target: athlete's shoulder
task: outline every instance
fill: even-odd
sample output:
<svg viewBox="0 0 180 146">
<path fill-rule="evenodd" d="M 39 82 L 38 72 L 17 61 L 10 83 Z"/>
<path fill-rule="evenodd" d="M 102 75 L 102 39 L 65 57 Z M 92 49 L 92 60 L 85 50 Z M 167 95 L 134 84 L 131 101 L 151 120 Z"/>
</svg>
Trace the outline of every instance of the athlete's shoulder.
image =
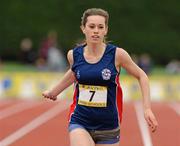
<svg viewBox="0 0 180 146">
<path fill-rule="evenodd" d="M 83 53 L 83 49 L 84 45 L 79 45 L 75 47 L 72 49 L 72 52 L 74 60 L 76 60 L 76 58 L 79 58 L 82 54 Z"/>
<path fill-rule="evenodd" d="M 118 47 L 116 49 L 116 53 L 117 55 L 123 57 L 121 56 L 125 56 L 128 55 L 127 51 L 122 48 Z"/>
<path fill-rule="evenodd" d="M 74 61 L 72 60 L 74 60 L 73 57 L 73 50 L 72 49 L 68 51 L 67 56 L 68 61 L 70 65 L 72 65 Z"/>
<path fill-rule="evenodd" d="M 85 45 L 86 44 L 81 44 L 76 46 L 71 50 L 76 51 L 81 50 Z"/>
<path fill-rule="evenodd" d="M 127 51 L 122 48 L 117 48 L 116 51 L 116 59 L 119 65 L 120 64 L 121 66 L 125 66 L 123 65 L 125 64 L 131 60 L 131 58 Z"/>
<path fill-rule="evenodd" d="M 110 48 L 117 48 L 118 46 L 114 44 L 110 43 L 107 43 L 107 47 Z"/>
</svg>

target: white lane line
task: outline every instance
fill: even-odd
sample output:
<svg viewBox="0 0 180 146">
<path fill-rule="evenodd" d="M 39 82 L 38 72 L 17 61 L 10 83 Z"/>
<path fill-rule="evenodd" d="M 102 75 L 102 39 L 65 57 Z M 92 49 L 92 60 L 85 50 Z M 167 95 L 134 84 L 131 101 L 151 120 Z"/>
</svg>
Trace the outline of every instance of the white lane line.
<svg viewBox="0 0 180 146">
<path fill-rule="evenodd" d="M 29 133 L 33 130 L 45 123 L 56 116 L 57 115 L 65 110 L 66 110 L 69 105 L 69 103 L 67 102 L 61 102 L 59 103 L 52 108 L 42 114 L 36 118 L 31 121 L 27 124 L 22 127 L 21 128 L 10 135 L 2 140 L 1 142 L 0 140 L 0 146 L 7 146 L 11 144 L 21 138 L 25 135 Z"/>
<path fill-rule="evenodd" d="M 4 109 L 0 111 L 0 120 L 1 120 L 8 117 L 14 115 L 12 114 L 16 114 L 24 110 L 37 106 L 43 103 L 41 102 L 37 102 L 33 103 L 28 101 L 24 102 L 22 102 L 9 107 Z"/>
<path fill-rule="evenodd" d="M 169 105 L 180 117 L 180 104 L 178 103 L 172 103 Z"/>
<path fill-rule="evenodd" d="M 136 102 L 134 106 L 135 106 L 135 110 L 136 112 L 137 118 L 141 133 L 142 139 L 143 137 L 143 142 L 144 146 L 153 146 L 151 138 L 149 131 L 148 126 L 144 118 L 144 114 L 142 104 L 140 102 Z"/>
</svg>

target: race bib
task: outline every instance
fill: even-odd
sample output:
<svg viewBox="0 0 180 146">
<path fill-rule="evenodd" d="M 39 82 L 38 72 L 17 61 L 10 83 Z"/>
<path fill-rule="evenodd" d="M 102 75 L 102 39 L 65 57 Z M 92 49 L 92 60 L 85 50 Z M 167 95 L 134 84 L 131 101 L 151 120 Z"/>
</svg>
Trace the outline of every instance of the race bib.
<svg viewBox="0 0 180 146">
<path fill-rule="evenodd" d="M 79 97 L 78 104 L 81 105 L 93 107 L 106 107 L 107 105 L 107 87 L 103 86 L 99 86 L 85 85 L 79 84 Z"/>
</svg>

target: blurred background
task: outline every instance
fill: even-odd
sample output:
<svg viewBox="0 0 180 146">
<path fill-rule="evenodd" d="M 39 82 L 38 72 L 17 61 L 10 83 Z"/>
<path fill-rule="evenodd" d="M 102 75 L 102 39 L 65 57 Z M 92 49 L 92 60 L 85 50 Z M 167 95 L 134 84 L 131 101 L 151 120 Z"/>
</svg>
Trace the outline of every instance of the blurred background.
<svg viewBox="0 0 180 146">
<path fill-rule="evenodd" d="M 47 146 L 70 146 L 67 127 L 68 123 L 67 116 L 69 112 L 69 106 L 72 102 L 72 97 L 73 87 L 71 86 L 62 93 L 56 102 L 54 102 L 44 99 L 41 94 L 45 90 L 50 88 L 60 80 L 69 67 L 66 57 L 68 51 L 76 46 L 76 44 L 82 41 L 84 37 L 80 29 L 81 16 L 87 8 L 96 7 L 102 8 L 108 11 L 110 15 L 109 26 L 109 31 L 107 40 L 116 45 L 125 49 L 131 56 L 135 63 L 145 71 L 150 79 L 152 107 L 159 123 L 158 129 L 156 133 L 148 132 L 148 128 L 144 120 L 142 104 L 138 104 L 141 98 L 138 81 L 127 74 L 125 70 L 121 70 L 120 82 L 122 87 L 124 96 L 123 121 L 121 127 L 121 146 L 180 146 L 180 121 L 179 117 L 180 113 L 180 15 L 180 0 L 174 0 L 92 0 L 32 0 L 28 1 L 20 0 L 1 0 L 0 5 L 0 146 L 21 146 L 32 145 Z"/>
<path fill-rule="evenodd" d="M 6 1 L 1 1 L 0 10 L 1 15 L 0 18 L 0 98 L 10 98 L 14 99 L 19 98 L 41 98 L 41 92 L 55 84 L 61 77 L 68 68 L 66 56 L 68 50 L 76 46 L 84 37 L 80 30 L 80 23 L 83 12 L 88 8 L 95 7 L 99 7 L 108 11 L 110 15 L 108 41 L 123 48 L 128 51 L 132 58 L 148 75 L 150 80 L 152 100 L 158 101 L 165 100 L 180 100 L 180 12 L 180 2 L 175 0 L 169 1 L 158 0 L 160 1 L 150 0 L 146 1 L 142 0 L 134 1 L 120 0 L 108 0 L 104 1 L 100 0 L 83 1 L 79 0 L 74 1 L 66 0 L 68 1 L 52 0 L 50 1 L 38 0 L 25 1 L 21 0 L 12 1 L 8 0 Z M 138 83 L 123 70 L 122 71 L 121 83 L 124 93 L 124 100 L 138 99 L 140 96 Z M 71 98 L 71 90 L 63 92 L 63 96 Z"/>
</svg>

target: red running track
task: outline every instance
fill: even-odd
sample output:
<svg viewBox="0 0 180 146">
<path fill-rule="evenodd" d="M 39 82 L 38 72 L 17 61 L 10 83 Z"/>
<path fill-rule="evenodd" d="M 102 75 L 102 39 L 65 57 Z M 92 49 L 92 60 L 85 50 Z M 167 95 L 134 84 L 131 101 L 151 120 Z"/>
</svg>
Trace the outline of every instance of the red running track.
<svg viewBox="0 0 180 146">
<path fill-rule="evenodd" d="M 55 102 L 48 101 L 46 100 L 42 101 L 20 100 L 0 100 L 0 146 L 52 146 L 69 146 L 69 140 L 67 128 L 67 119 L 69 108 L 70 103 L 66 100 L 62 100 Z M 121 139 L 120 146 L 180 146 L 180 103 L 175 103 L 158 102 L 152 103 L 152 108 L 158 120 L 159 124 L 157 132 L 152 133 L 148 130 L 146 125 L 142 119 L 143 115 L 141 108 L 141 104 L 134 102 L 126 102 L 124 104 L 123 119 L 121 127 Z"/>
</svg>

